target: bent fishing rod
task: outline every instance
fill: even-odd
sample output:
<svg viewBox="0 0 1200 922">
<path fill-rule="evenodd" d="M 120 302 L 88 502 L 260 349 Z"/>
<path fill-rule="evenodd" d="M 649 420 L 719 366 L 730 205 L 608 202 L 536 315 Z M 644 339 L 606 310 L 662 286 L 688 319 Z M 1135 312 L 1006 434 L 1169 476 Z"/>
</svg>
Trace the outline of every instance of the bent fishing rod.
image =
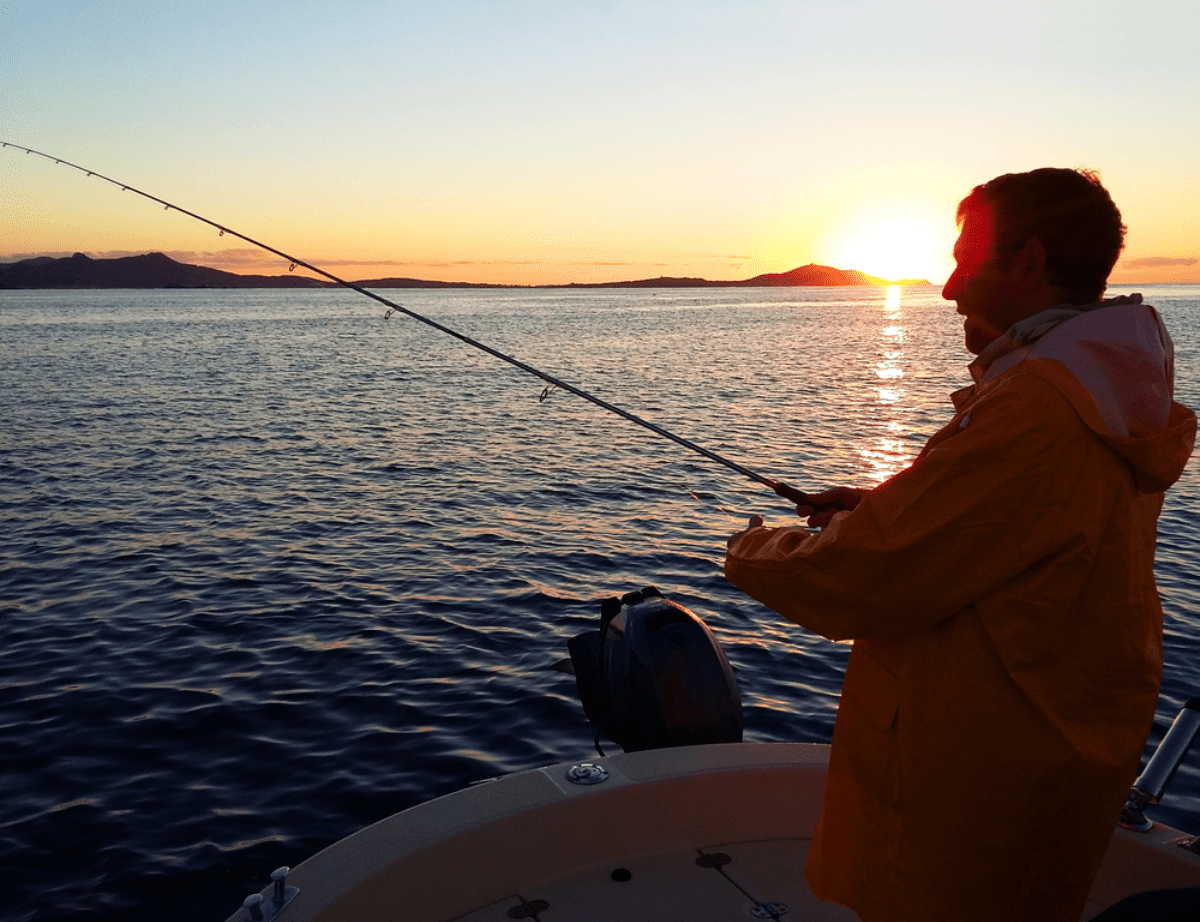
<svg viewBox="0 0 1200 922">
<path fill-rule="evenodd" d="M 519 360 L 323 269 L 186 209 L 127 184 L 55 156 L 10 142 L 0 141 L 0 149 L 12 148 L 60 164 L 128 191 L 215 228 L 221 236 L 229 235 L 288 261 L 290 271 L 302 267 L 338 285 L 357 292 L 388 307 L 385 319 L 398 312 L 493 356 L 547 383 L 542 395 L 543 400 L 553 388 L 564 390 L 693 451 L 771 489 L 777 494 L 797 504 L 817 509 L 826 508 L 813 502 L 809 495 L 785 483 L 768 478 L 714 452 Z"/>
</svg>

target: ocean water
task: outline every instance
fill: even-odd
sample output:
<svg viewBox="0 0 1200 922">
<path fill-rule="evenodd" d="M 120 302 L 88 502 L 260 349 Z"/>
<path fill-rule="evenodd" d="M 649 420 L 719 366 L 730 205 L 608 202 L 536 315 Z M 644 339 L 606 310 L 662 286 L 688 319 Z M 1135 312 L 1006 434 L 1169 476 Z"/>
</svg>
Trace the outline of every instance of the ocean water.
<svg viewBox="0 0 1200 922">
<path fill-rule="evenodd" d="M 223 919 L 280 864 L 294 865 L 329 843 L 402 808 L 494 775 L 594 754 L 572 678 L 551 669 L 570 637 L 593 626 L 600 599 L 651 584 L 707 620 L 739 676 L 748 740 L 829 740 L 848 647 L 811 635 L 744 597 L 721 576 L 725 538 L 755 512 L 785 523 L 791 507 L 740 475 L 560 390 L 542 397 L 543 382 L 349 291 L 0 291 L 0 791 L 0 920 Z M 767 289 L 394 292 L 405 305 L 761 473 L 812 490 L 838 484 L 873 485 L 906 465 L 949 414 L 948 392 L 967 383 L 960 320 L 934 289 Z M 1154 742 L 1186 698 L 1200 693 L 1200 564 L 1198 475 L 1193 464 L 1165 501 L 1157 566 L 1166 619 L 1165 673 Z M 1177 399 L 1200 407 L 1200 286 L 1146 286 L 1177 341 Z M 1200 832 L 1200 752 L 1177 775 L 1157 819 Z"/>
</svg>

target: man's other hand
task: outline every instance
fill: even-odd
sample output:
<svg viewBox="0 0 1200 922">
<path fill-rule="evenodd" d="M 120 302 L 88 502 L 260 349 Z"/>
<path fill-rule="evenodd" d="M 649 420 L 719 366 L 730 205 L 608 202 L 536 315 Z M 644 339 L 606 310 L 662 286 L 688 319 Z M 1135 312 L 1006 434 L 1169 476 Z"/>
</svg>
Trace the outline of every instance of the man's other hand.
<svg viewBox="0 0 1200 922">
<path fill-rule="evenodd" d="M 837 487 L 818 493 L 809 495 L 815 505 L 802 504 L 796 506 L 796 514 L 802 518 L 808 517 L 807 526 L 814 528 L 825 528 L 837 512 L 852 510 L 858 506 L 865 491 L 849 487 Z"/>
</svg>

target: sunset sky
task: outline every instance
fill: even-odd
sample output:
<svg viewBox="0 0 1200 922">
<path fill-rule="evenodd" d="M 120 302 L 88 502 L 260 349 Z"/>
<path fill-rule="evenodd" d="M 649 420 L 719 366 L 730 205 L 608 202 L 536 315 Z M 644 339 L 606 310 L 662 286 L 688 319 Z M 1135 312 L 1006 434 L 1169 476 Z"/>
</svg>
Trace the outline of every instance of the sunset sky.
<svg viewBox="0 0 1200 922">
<path fill-rule="evenodd" d="M 536 284 L 675 276 L 738 279 L 813 262 L 942 282 L 951 269 L 955 204 L 972 186 L 998 174 L 1049 165 L 1099 170 L 1131 229 L 1114 282 L 1200 281 L 1200 5 L 1193 0 L 1019 0 L 982 4 L 960 0 L 818 0 L 795 2 L 354 2 L 0 2 L 0 139 L 40 150 L 116 178 L 350 279 L 401 276 L 458 281 Z M 0 259 L 84 252 L 97 257 L 161 251 L 181 260 L 246 273 L 285 273 L 287 265 L 174 212 L 45 160 L 5 149 L 0 155 Z"/>
</svg>

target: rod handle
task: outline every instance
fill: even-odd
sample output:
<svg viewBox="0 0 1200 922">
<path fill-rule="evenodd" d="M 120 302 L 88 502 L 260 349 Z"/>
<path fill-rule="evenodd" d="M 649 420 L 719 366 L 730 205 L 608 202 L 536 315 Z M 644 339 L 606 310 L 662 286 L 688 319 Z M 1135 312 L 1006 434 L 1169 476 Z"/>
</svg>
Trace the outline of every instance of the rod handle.
<svg viewBox="0 0 1200 922">
<path fill-rule="evenodd" d="M 773 481 L 771 485 L 775 493 L 793 502 L 797 505 L 811 506 L 818 511 L 825 507 L 815 504 L 809 495 L 783 482 Z"/>
</svg>

